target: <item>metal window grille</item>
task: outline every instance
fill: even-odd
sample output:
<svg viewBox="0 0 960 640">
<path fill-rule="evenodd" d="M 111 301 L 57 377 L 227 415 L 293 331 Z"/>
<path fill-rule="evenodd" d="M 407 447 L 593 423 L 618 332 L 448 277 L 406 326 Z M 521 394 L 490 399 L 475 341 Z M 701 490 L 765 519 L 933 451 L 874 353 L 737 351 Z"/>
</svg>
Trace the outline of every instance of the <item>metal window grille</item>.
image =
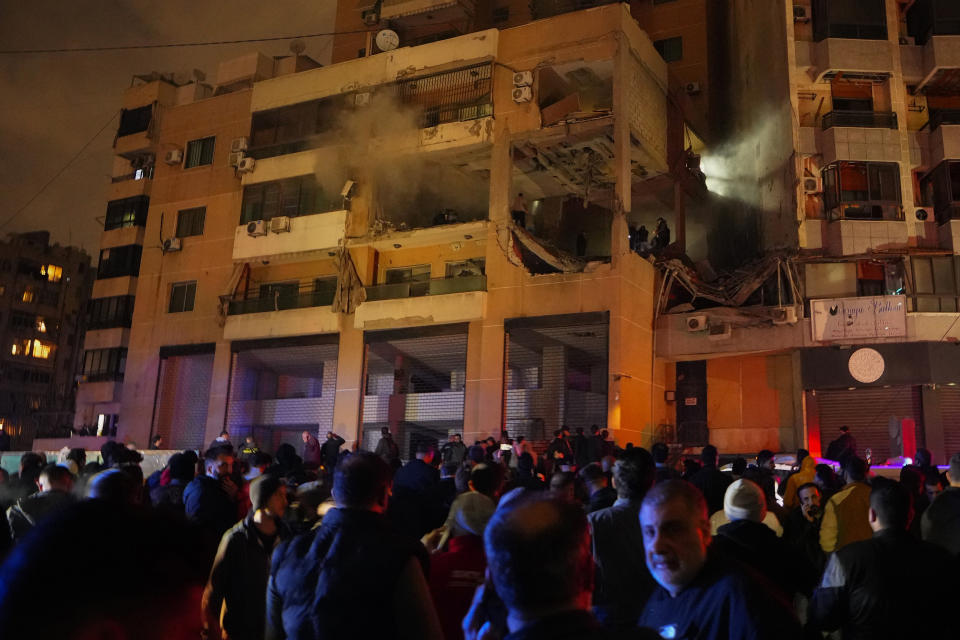
<svg viewBox="0 0 960 640">
<path fill-rule="evenodd" d="M 492 86 L 492 65 L 488 62 L 455 70 L 427 75 L 400 81 L 394 84 L 395 94 L 401 104 L 423 109 L 419 124 L 422 129 L 444 123 L 471 120 L 491 115 L 493 111 Z"/>
</svg>

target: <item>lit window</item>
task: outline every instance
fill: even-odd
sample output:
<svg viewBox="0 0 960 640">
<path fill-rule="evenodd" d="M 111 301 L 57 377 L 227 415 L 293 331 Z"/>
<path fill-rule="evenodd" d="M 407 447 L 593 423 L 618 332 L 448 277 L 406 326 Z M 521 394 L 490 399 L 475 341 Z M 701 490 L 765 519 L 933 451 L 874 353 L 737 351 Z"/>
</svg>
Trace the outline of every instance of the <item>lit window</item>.
<svg viewBox="0 0 960 640">
<path fill-rule="evenodd" d="M 41 275 L 46 277 L 47 280 L 51 282 L 59 282 L 62 277 L 62 267 L 54 265 L 43 265 L 41 268 Z"/>
<path fill-rule="evenodd" d="M 33 290 L 28 288 L 29 289 L 25 289 L 22 295 L 22 301 L 28 303 L 33 302 L 35 298 L 35 294 Z"/>
<path fill-rule="evenodd" d="M 36 330 L 41 333 L 46 333 L 47 329 L 46 330 L 45 320 L 38 317 L 36 323 Z"/>
<path fill-rule="evenodd" d="M 21 355 L 23 356 L 30 355 L 32 343 L 33 341 L 29 339 L 17 340 L 12 344 L 11 351 L 11 355 Z"/>
<path fill-rule="evenodd" d="M 52 345 L 43 343 L 37 340 L 32 340 L 32 356 L 39 359 L 50 359 L 53 348 Z"/>
</svg>

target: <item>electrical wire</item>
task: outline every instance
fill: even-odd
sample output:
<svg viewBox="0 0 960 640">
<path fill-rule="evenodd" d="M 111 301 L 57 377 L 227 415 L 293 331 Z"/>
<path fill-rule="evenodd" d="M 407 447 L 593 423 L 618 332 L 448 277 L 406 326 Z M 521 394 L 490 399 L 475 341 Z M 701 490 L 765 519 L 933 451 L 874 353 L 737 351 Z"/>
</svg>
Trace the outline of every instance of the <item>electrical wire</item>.
<svg viewBox="0 0 960 640">
<path fill-rule="evenodd" d="M 112 114 L 110 118 L 80 149 L 75 155 L 71 157 L 63 167 L 58 171 L 22 206 L 15 212 L 0 223 L 0 229 L 4 228 L 30 206 L 38 197 L 44 193 L 46 189 L 64 173 L 83 153 L 110 125 L 120 114 L 119 110 Z"/>
<path fill-rule="evenodd" d="M 170 48 L 213 46 L 236 44 L 243 44 L 289 40 L 344 35 L 366 34 L 372 32 L 371 29 L 336 32 L 326 32 L 258 38 L 178 43 L 168 43 L 87 47 L 36 49 L 10 49 L 0 50 L 0 55 L 33 54 L 68 53 L 78 53 Z"/>
</svg>

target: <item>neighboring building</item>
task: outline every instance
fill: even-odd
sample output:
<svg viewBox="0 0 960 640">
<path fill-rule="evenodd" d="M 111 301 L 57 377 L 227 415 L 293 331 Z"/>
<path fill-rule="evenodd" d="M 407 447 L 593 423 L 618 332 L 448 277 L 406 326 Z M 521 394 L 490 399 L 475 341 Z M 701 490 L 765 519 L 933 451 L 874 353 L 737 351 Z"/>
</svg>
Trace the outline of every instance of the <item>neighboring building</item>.
<svg viewBox="0 0 960 640">
<path fill-rule="evenodd" d="M 942 462 L 960 449 L 960 206 L 960 4 L 954 0 L 744 0 L 727 9 L 731 114 L 728 152 L 703 158 L 709 186 L 761 211 L 759 237 L 768 259 L 737 275 L 724 292 L 689 277 L 686 287 L 674 287 L 667 311 L 657 322 L 657 356 L 676 363 L 678 428 L 687 443 L 709 440 L 730 452 L 805 445 L 818 454 L 846 423 L 856 437 L 861 455 L 870 450 L 874 463 L 924 445 Z M 691 290 L 701 295 L 690 308 Z"/>
<path fill-rule="evenodd" d="M 51 244 L 49 231 L 9 234 L 7 241 L 0 243 L 0 329 L 2 333 L 0 373 L 0 422 L 13 441 L 13 448 L 28 449 L 34 437 L 69 436 L 73 418 L 76 376 L 79 370 L 84 318 L 93 280 L 89 256 L 81 249 Z"/>
<path fill-rule="evenodd" d="M 629 248 L 628 228 L 685 212 L 692 237 L 706 238 L 709 224 L 700 217 L 705 194 L 692 159 L 701 142 L 689 125 L 698 117 L 684 88 L 670 82 L 667 64 L 624 6 L 613 4 L 498 30 L 491 29 L 349 60 L 318 68 L 302 55 L 276 60 L 256 55 L 221 65 L 214 92 L 158 79 L 127 92 L 127 108 L 156 103 L 141 144 L 156 157 L 145 218 L 134 216 L 129 238 L 103 241 L 137 248 L 136 267 L 97 281 L 95 297 L 136 296 L 130 319 L 88 338 L 88 354 L 114 350 L 122 356 L 89 373 L 112 378 L 82 384 L 77 422 L 119 422 L 118 437 L 140 443 L 159 432 L 171 448 L 203 447 L 223 428 L 237 440 L 250 433 L 271 450 L 283 441 L 299 445 L 300 430 L 331 430 L 372 449 L 383 425 L 392 428 L 406 455 L 420 439 L 441 440 L 455 430 L 469 441 L 506 431 L 543 441 L 559 426 L 606 425 L 620 442 L 648 442 L 665 421 L 663 366 L 653 362 L 654 266 Z M 522 226 L 512 215 L 521 192 L 527 214 Z"/>
</svg>

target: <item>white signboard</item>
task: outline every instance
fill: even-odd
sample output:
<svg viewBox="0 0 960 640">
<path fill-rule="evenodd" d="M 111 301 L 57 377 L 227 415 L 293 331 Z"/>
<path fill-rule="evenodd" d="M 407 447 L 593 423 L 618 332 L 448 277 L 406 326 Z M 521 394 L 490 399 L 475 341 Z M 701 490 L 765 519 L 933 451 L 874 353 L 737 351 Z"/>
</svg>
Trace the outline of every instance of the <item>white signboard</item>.
<svg viewBox="0 0 960 640">
<path fill-rule="evenodd" d="M 906 336 L 906 296 L 877 296 L 869 297 L 811 300 L 811 323 L 813 340 L 818 342 L 851 339 Z"/>
</svg>

